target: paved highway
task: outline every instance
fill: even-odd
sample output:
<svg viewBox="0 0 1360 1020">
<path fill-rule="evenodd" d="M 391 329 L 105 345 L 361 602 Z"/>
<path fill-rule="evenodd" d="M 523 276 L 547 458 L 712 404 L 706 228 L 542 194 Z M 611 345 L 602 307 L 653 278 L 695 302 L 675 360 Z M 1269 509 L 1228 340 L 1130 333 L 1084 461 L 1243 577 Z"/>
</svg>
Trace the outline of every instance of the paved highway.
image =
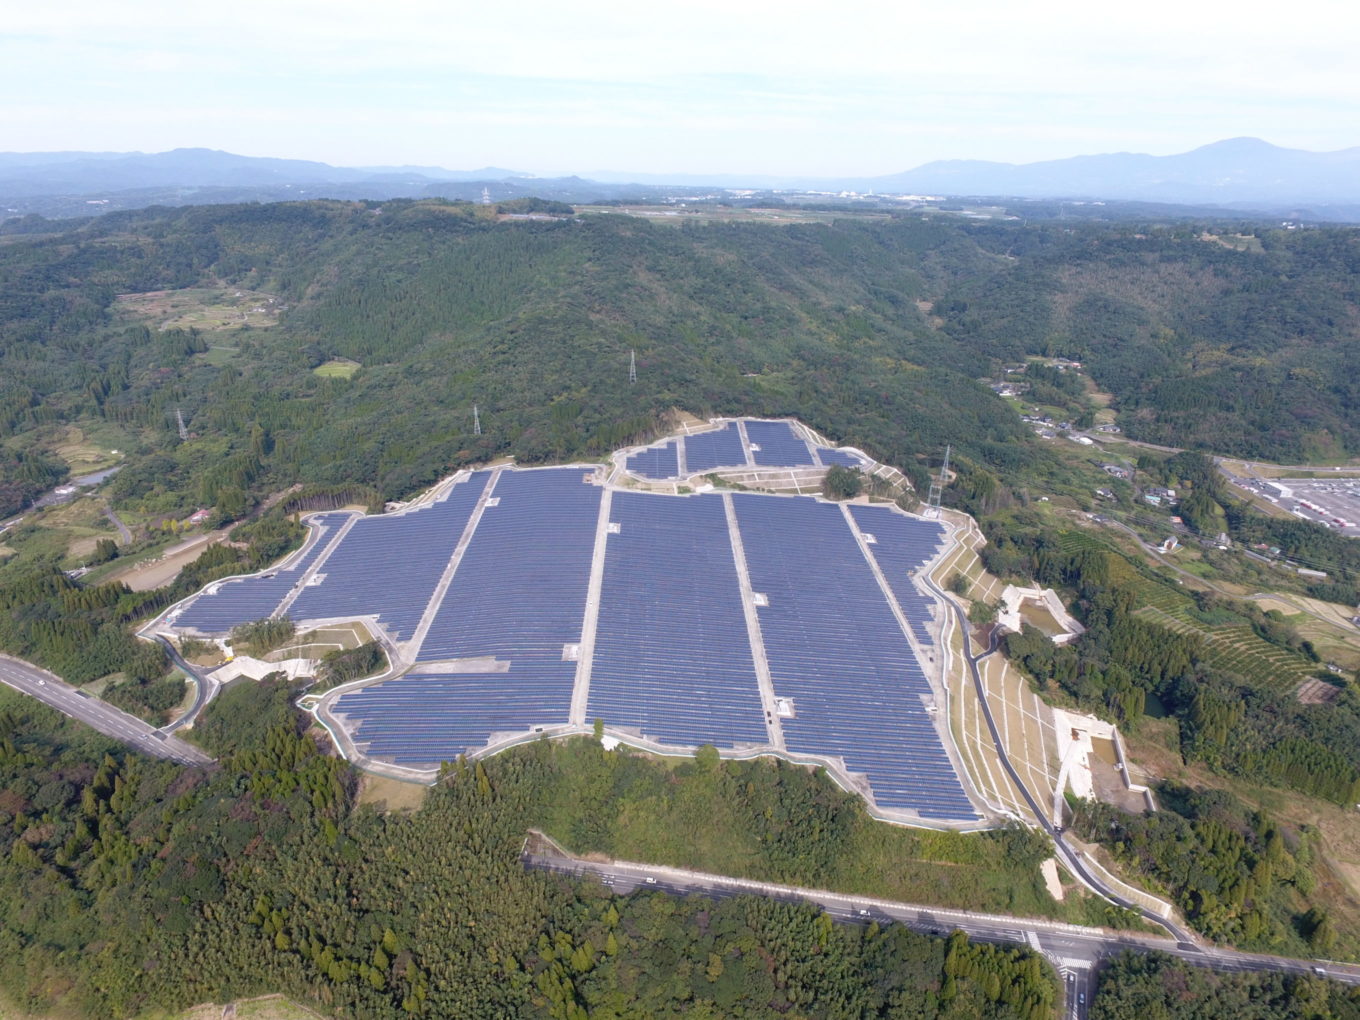
<svg viewBox="0 0 1360 1020">
<path fill-rule="evenodd" d="M 527 867 L 578 876 L 591 875 L 622 896 L 639 889 L 658 889 L 677 895 L 700 894 L 716 898 L 754 895 L 815 904 L 840 921 L 898 923 L 921 933 L 942 936 L 959 929 L 978 941 L 1026 946 L 1046 956 L 1058 971 L 1063 983 L 1068 1016 L 1085 1017 L 1095 990 L 1094 974 L 1098 962 L 1124 951 L 1163 952 L 1193 964 L 1223 971 L 1273 971 L 1296 974 L 1316 973 L 1321 968 L 1328 978 L 1360 986 L 1360 966 L 1299 960 L 1181 942 L 1161 936 L 1115 932 L 1042 919 L 989 914 L 932 907 L 621 861 L 597 862 L 567 856 L 541 839 L 533 838 L 522 859 Z"/>
<path fill-rule="evenodd" d="M 188 766 L 210 765 L 214 759 L 183 741 L 156 730 L 146 723 L 100 700 L 84 694 L 46 671 L 23 661 L 6 656 L 0 656 L 0 681 L 105 734 L 149 755 Z"/>
</svg>

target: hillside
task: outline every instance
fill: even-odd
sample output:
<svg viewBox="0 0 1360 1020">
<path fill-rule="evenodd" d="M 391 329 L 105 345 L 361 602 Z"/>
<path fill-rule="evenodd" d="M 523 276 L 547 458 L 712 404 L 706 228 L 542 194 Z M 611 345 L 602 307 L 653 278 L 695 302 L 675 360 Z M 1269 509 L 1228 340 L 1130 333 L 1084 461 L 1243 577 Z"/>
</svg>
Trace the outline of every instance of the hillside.
<svg viewBox="0 0 1360 1020">
<path fill-rule="evenodd" d="M 617 216 L 577 221 L 496 222 L 491 207 L 401 202 L 375 206 L 334 202 L 106 216 L 69 235 L 13 242 L 1 249 L 0 434 L 29 434 L 47 424 L 97 417 L 140 431 L 156 459 L 133 463 L 116 482 L 124 498 L 184 489 L 199 465 L 219 465 L 191 497 L 212 502 L 223 485 L 248 490 L 281 481 L 375 483 L 389 498 L 404 495 L 455 466 L 508 452 L 531 461 L 603 454 L 626 439 L 646 435 L 669 407 L 782 416 L 799 409 L 809 424 L 907 463 L 955 441 L 982 458 L 1023 465 L 1042 459 L 1014 416 L 971 378 L 983 367 L 950 337 L 932 329 L 912 302 L 938 286 L 936 264 L 957 244 L 974 263 L 983 258 L 965 239 L 929 223 L 778 230 L 730 226 L 674 231 Z M 274 296 L 279 316 L 225 332 L 174 326 L 116 295 L 192 287 Z M 311 370 L 337 355 L 362 365 L 349 379 L 320 377 Z M 179 407 L 194 438 L 180 446 L 174 428 Z M 629 350 L 638 352 L 639 383 L 627 384 Z M 472 404 L 480 406 L 485 434 L 472 436 Z"/>
<path fill-rule="evenodd" d="M 97 418 L 134 429 L 163 461 L 131 465 L 118 482 L 127 498 L 147 487 L 183 491 L 199 464 L 231 464 L 195 486 L 207 502 L 226 481 L 245 491 L 284 481 L 374 483 L 389 497 L 404 495 L 458 464 L 508 452 L 530 461 L 595 454 L 646 432 L 668 408 L 801 417 L 820 430 L 905 465 L 937 456 L 948 441 L 1014 482 L 1055 466 L 1006 407 L 974 382 L 1029 354 L 1058 353 L 1085 360 L 1096 382 L 1114 395 L 1124 429 L 1135 438 L 1288 462 L 1360 452 L 1360 385 L 1346 369 L 1360 335 L 1360 245 L 1351 230 L 1284 232 L 1246 228 L 1253 243 L 1240 249 L 1203 238 L 1204 230 L 971 224 L 945 218 L 857 219 L 782 228 L 745 224 L 671 225 L 614 217 L 499 222 L 493 206 L 397 201 L 205 207 L 111 215 L 64 233 L 11 239 L 0 252 L 0 436 L 29 436 L 46 425 Z M 196 287 L 228 305 L 257 294 L 271 315 L 232 322 L 159 314 L 154 300 L 117 297 Z M 362 365 L 348 380 L 312 373 L 335 356 Z M 180 447 L 173 425 L 179 407 L 195 438 Z M 639 383 L 627 384 L 628 351 L 638 352 Z M 484 414 L 485 435 L 471 436 L 472 404 Z"/>
</svg>

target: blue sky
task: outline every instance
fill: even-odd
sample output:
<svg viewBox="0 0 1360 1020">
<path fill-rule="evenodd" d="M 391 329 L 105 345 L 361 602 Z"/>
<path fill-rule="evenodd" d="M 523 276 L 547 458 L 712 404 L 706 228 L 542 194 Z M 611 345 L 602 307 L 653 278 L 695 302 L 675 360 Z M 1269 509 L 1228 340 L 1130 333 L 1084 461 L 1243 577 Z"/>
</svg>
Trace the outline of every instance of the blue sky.
<svg viewBox="0 0 1360 1020">
<path fill-rule="evenodd" d="M 414 0 L 246 0 L 212 7 L 167 0 L 57 0 L 9 7 L 0 30 L 0 150 L 159 150 L 200 145 L 248 154 L 317 159 L 337 164 L 435 164 L 457 169 L 494 165 L 543 174 L 590 171 L 881 174 L 940 158 L 985 158 L 1019 162 L 1104 151 L 1178 152 L 1225 137 L 1251 134 L 1282 145 L 1321 150 L 1360 146 L 1360 76 L 1352 64 L 1360 39 L 1360 14 L 1353 2 L 1298 0 L 1286 6 L 1180 0 L 1102 6 L 1085 0 L 834 3 L 688 2 L 479 3 Z"/>
</svg>

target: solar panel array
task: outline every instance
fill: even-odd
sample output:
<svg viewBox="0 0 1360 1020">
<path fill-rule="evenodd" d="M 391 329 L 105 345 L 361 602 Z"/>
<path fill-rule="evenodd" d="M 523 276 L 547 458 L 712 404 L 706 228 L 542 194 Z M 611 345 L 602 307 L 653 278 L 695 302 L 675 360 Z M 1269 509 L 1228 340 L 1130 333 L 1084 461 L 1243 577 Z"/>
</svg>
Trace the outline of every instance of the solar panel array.
<svg viewBox="0 0 1360 1020">
<path fill-rule="evenodd" d="M 718 469 L 748 467 L 747 454 L 736 422 L 727 422 L 717 429 L 669 440 L 662 444 L 645 448 L 630 455 L 625 462 L 625 469 L 643 478 L 658 480 L 672 479 L 679 476 L 679 447 L 683 443 L 686 476 L 690 476 Z M 743 419 L 751 443 L 761 447 L 752 454 L 756 466 L 773 467 L 811 466 L 839 464 L 851 467 L 863 467 L 867 462 L 859 455 L 845 450 L 812 446 L 800 438 L 789 422 Z"/>
<path fill-rule="evenodd" d="M 250 577 L 222 582 L 215 592 L 202 594 L 180 612 L 174 622 L 177 627 L 194 629 L 207 634 L 225 634 L 238 625 L 270 616 L 321 554 L 337 536 L 340 526 L 351 514 L 344 512 L 335 512 L 316 516 L 313 520 L 320 533 L 317 537 L 308 537 L 311 543 L 287 568 L 275 568 Z"/>
<path fill-rule="evenodd" d="M 663 479 L 676 477 L 679 473 L 678 458 L 678 440 L 673 440 L 658 447 L 648 447 L 630 456 L 626 463 L 626 469 L 647 478 Z"/>
<path fill-rule="evenodd" d="M 737 425 L 729 422 L 715 430 L 684 437 L 687 470 L 691 475 L 724 467 L 746 466 L 748 460 Z"/>
<path fill-rule="evenodd" d="M 442 501 L 410 512 L 366 517 L 356 522 L 319 571 L 325 578 L 320 584 L 305 587 L 287 613 L 294 620 L 320 619 L 375 614 L 395 640 L 407 640 L 413 635 L 441 576 L 490 477 L 490 471 L 479 471 L 455 485 Z"/>
<path fill-rule="evenodd" d="M 365 753 L 411 768 L 432 768 L 486 745 L 491 734 L 501 732 L 523 733 L 538 725 L 566 722 L 566 713 L 546 704 L 536 686 L 507 683 L 505 673 L 410 675 L 346 693 L 337 700 L 336 710 L 353 726 L 353 740 Z"/>
<path fill-rule="evenodd" d="M 796 717 L 781 721 L 789 750 L 840 757 L 850 770 L 867 774 L 876 804 L 883 808 L 914 810 L 927 819 L 976 817 L 921 699 L 930 692 L 926 678 L 838 507 L 806 499 L 738 495 L 734 498 L 752 589 L 767 595 L 768 605 L 757 609 L 776 696 L 793 698 Z"/>
<path fill-rule="evenodd" d="M 798 436 L 787 421 L 771 421 L 749 420 L 745 425 L 747 437 L 753 447 L 758 447 L 753 454 L 755 463 L 760 466 L 787 467 L 812 466 L 814 462 L 807 442 Z"/>
<path fill-rule="evenodd" d="M 417 656 L 426 670 L 340 695 L 335 704 L 364 752 L 400 764 L 426 768 L 482 746 L 495 734 L 567 724 L 578 665 L 567 649 L 581 641 L 603 489 L 587 482 L 587 468 L 503 469 Z M 795 714 L 781 723 L 789 751 L 841 758 L 851 771 L 867 775 L 879 808 L 915 811 L 925 818 L 976 818 L 925 705 L 931 687 L 840 507 L 807 498 L 732 494 L 752 589 L 769 600 L 756 608 L 776 696 L 793 699 Z M 586 717 L 671 745 L 763 746 L 769 739 L 724 504 L 720 495 L 676 497 L 618 490 L 612 494 Z M 415 512 L 360 519 L 321 565 L 322 583 L 302 588 L 288 612 L 297 620 L 377 614 L 398 640 L 411 636 L 491 476 L 485 470 L 454 486 L 444 500 Z M 876 506 L 854 505 L 848 510 L 858 528 L 876 537 L 866 548 L 918 638 L 929 642 L 932 602 L 915 588 L 910 576 L 935 557 L 946 534 L 942 525 Z M 349 514 L 336 512 L 312 518 L 322 530 L 290 567 L 227 583 L 184 608 L 177 625 L 217 634 L 272 613 L 331 545 Z M 699 449 L 720 458 L 742 444 L 730 423 Z M 751 439 L 780 457 L 781 432 L 756 428 Z"/>
<path fill-rule="evenodd" d="M 844 450 L 824 447 L 817 447 L 816 452 L 819 460 L 825 465 L 829 466 L 837 464 L 848 467 L 865 467 L 865 462 L 860 456 Z"/>
<path fill-rule="evenodd" d="M 920 641 L 929 644 L 932 640 L 931 631 L 933 600 L 922 594 L 912 583 L 911 576 L 936 556 L 945 540 L 946 530 L 940 522 L 904 516 L 884 506 L 852 505 L 848 509 L 861 531 L 873 534 L 876 541 L 869 549 L 890 587 L 896 600 Z"/>
<path fill-rule="evenodd" d="M 620 531 L 609 535 L 589 692 L 588 717 L 603 719 L 607 725 L 634 729 L 655 740 L 689 746 L 767 744 L 768 738 L 722 498 L 714 494 L 672 500 L 640 493 L 617 492 L 612 498 L 610 517 Z"/>
<path fill-rule="evenodd" d="M 525 730 L 536 724 L 568 722 L 577 663 L 564 658 L 565 645 L 580 643 L 602 488 L 585 483 L 581 467 L 502 472 L 495 491 L 497 505 L 486 507 L 420 650 L 419 662 L 438 662 L 457 659 L 494 659 L 509 666 L 503 672 L 451 674 L 440 688 L 439 705 L 456 706 L 458 724 L 441 731 L 426 724 L 421 702 L 408 700 L 399 690 L 407 682 L 423 684 L 429 677 L 406 677 L 377 686 L 394 688 L 377 701 L 366 701 L 365 688 L 339 697 L 336 712 L 366 715 L 358 734 L 383 733 L 382 754 L 395 760 L 448 761 L 466 749 L 470 734 L 480 746 L 492 732 L 506 728 Z M 408 724 L 412 735 L 407 743 L 399 733 Z"/>
</svg>

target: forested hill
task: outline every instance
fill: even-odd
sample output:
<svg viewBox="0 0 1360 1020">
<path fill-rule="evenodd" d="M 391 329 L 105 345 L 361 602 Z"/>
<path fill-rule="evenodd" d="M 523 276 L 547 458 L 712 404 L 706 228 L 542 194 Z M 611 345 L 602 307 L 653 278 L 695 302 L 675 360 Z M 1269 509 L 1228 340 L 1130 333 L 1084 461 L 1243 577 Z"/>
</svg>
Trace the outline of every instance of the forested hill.
<svg viewBox="0 0 1360 1020">
<path fill-rule="evenodd" d="M 666 409 L 798 416 L 835 437 L 912 468 L 936 456 L 948 441 L 1013 482 L 1052 465 L 1011 411 L 976 382 L 1029 352 L 1085 357 L 1097 381 L 1114 392 L 1133 436 L 1285 460 L 1360 449 L 1360 386 L 1345 368 L 1356 348 L 1360 250 L 1352 230 L 1255 231 L 1231 244 L 1201 237 L 1201 228 L 987 224 L 944 218 L 866 218 L 793 226 L 655 223 L 622 215 L 504 221 L 494 208 L 442 201 L 201 207 L 108 215 L 63 234 L 14 236 L 0 247 L 0 439 L 14 452 L 42 425 L 97 416 L 141 431 L 146 445 L 117 482 L 119 499 L 163 492 L 217 504 L 283 481 L 372 483 L 387 497 L 406 494 L 459 464 L 510 452 L 530 461 L 595 455 L 650 432 Z M 270 296 L 277 316 L 223 333 L 162 312 L 147 293 L 188 288 L 202 294 Z M 313 369 L 336 357 L 360 364 L 351 378 L 315 374 Z M 185 414 L 192 441 L 178 443 L 175 409 Z M 472 404 L 479 405 L 486 434 L 472 436 Z M 629 351 L 638 353 L 638 382 L 627 383 Z"/>
<path fill-rule="evenodd" d="M 138 498 L 151 488 L 182 489 L 198 477 L 203 500 L 280 481 L 373 483 L 387 496 L 403 495 L 461 464 L 509 452 L 529 461 L 597 455 L 652 432 L 663 412 L 677 406 L 699 413 L 798 414 L 812 424 L 900 463 L 962 443 L 978 457 L 1019 467 L 1036 456 L 1026 428 L 973 377 L 986 373 L 986 360 L 928 324 L 913 302 L 943 287 L 952 262 L 973 264 L 985 256 L 957 230 L 922 222 L 772 228 L 725 225 L 675 229 L 617 215 L 497 223 L 493 209 L 462 204 L 391 202 L 378 205 L 327 203 L 198 208 L 104 217 L 69 235 L 15 241 L 0 248 L 0 430 L 12 436 L 44 423 L 94 416 L 149 430 L 158 455 L 133 463 L 119 476 L 116 497 Z M 284 309 L 277 324 L 209 335 L 130 315 L 119 293 L 214 287 L 273 296 Z M 319 377 L 312 369 L 337 356 L 363 365 L 351 379 Z M 193 439 L 178 445 L 175 408 L 183 408 Z M 472 435 L 473 403 L 479 406 L 485 434 Z M 629 352 L 637 353 L 638 382 L 628 383 Z"/>
</svg>

